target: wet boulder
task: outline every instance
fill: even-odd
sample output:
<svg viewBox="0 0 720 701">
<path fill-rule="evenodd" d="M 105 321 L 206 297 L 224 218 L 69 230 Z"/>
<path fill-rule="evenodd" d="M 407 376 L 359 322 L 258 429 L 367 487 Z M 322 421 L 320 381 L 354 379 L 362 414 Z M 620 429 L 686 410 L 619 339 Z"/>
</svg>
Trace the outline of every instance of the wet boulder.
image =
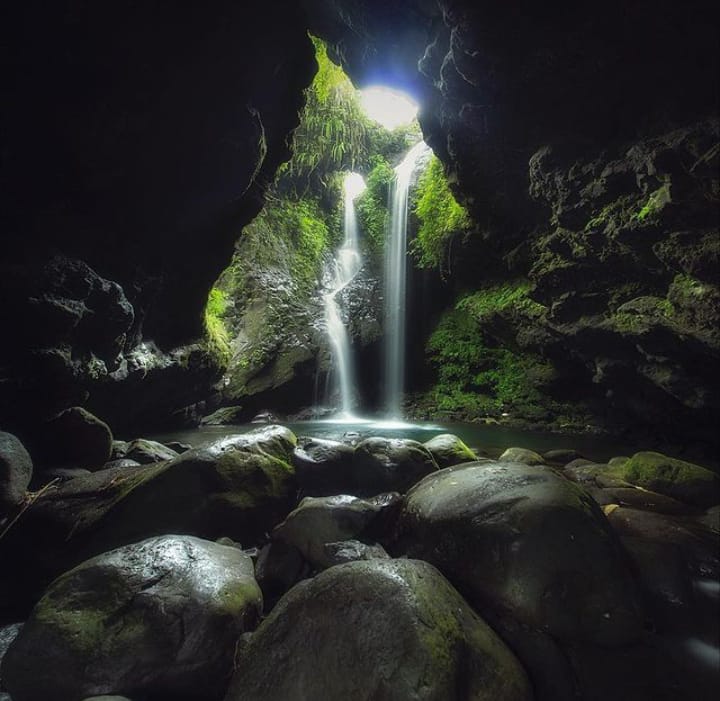
<svg viewBox="0 0 720 701">
<path fill-rule="evenodd" d="M 273 537 L 296 547 L 311 564 L 318 568 L 326 568 L 337 563 L 332 553 L 326 548 L 327 544 L 334 544 L 355 539 L 368 530 L 371 525 L 388 505 L 347 495 L 337 495 L 329 497 L 305 497 L 300 503 L 274 531 Z"/>
<path fill-rule="evenodd" d="M 185 534 L 211 539 L 228 536 L 246 545 L 262 542 L 273 527 L 283 520 L 296 503 L 297 487 L 292 466 L 280 459 L 261 451 L 237 449 L 225 444 L 223 448 L 193 449 L 171 461 L 138 467 L 103 470 L 56 485 L 37 498 L 0 542 L 0 560 L 9 567 L 20 567 L 25 574 L 24 579 L 0 578 L 0 602 L 25 601 L 33 597 L 56 576 L 88 558 L 117 547 L 160 534 Z"/>
<path fill-rule="evenodd" d="M 484 623 L 440 573 L 428 563 L 408 560 L 376 560 L 338 565 L 298 585 L 285 595 L 241 650 L 225 701 L 255 701 L 336 699 L 402 701 L 497 701 L 529 701 L 533 696 L 524 670 L 494 632 Z"/>
<path fill-rule="evenodd" d="M 245 433 L 231 435 L 214 442 L 204 448 L 216 455 L 231 450 L 241 451 L 263 455 L 268 455 L 288 463 L 292 462 L 292 454 L 297 445 L 297 438 L 291 430 L 283 426 L 273 424 L 254 429 Z"/>
<path fill-rule="evenodd" d="M 33 473 L 33 465 L 31 457 L 19 439 L 12 434 L 0 431 L 0 519 L 4 511 L 20 505 L 23 501 Z"/>
<path fill-rule="evenodd" d="M 407 494 L 399 525 L 402 543 L 408 555 L 428 560 L 471 597 L 469 601 L 481 611 L 503 612 L 523 624 L 566 640 L 581 640 L 603 644 L 622 644 L 637 638 L 642 631 L 637 589 L 618 542 L 599 507 L 586 492 L 551 469 L 512 463 L 484 463 L 448 468 L 425 478 Z"/>
<path fill-rule="evenodd" d="M 441 434 L 425 442 L 424 445 L 431 454 L 440 468 L 443 468 L 462 463 L 476 460 L 476 455 L 458 436 L 451 434 Z"/>
<path fill-rule="evenodd" d="M 566 465 L 571 462 L 578 459 L 584 459 L 584 457 L 574 449 L 552 449 L 542 454 L 542 457 L 545 462 L 555 465 Z"/>
<path fill-rule="evenodd" d="M 619 463 L 612 469 L 615 476 L 636 486 L 663 494 L 678 500 L 701 507 L 709 507 L 720 503 L 720 477 L 712 471 L 698 465 L 673 458 L 654 452 L 639 452 L 623 463 Z"/>
<path fill-rule="evenodd" d="M 517 447 L 512 447 L 505 450 L 499 458 L 499 461 L 504 462 L 510 462 L 519 463 L 527 465 L 546 465 L 545 458 L 536 452 L 528 449 Z"/>
<path fill-rule="evenodd" d="M 394 491 L 405 492 L 422 478 L 438 469 L 437 463 L 428 449 L 421 443 L 408 439 L 395 439 L 372 437 L 361 441 L 355 449 L 354 460 L 354 469 L 358 495 L 363 496 Z"/>
<path fill-rule="evenodd" d="M 237 549 L 186 536 L 164 536 L 129 545 L 88 560 L 53 582 L 10 647 L 2 663 L 3 680 L 15 701 L 73 701 L 95 695 L 124 693 L 219 698 L 232 669 L 235 644 L 240 635 L 256 625 L 262 608 L 262 596 L 253 575 L 252 560 Z"/>
<path fill-rule="evenodd" d="M 354 448 L 346 443 L 324 439 L 313 438 L 302 440 L 293 452 L 292 461 L 296 471 L 298 482 L 304 494 L 310 496 L 327 496 L 352 492 L 355 486 L 353 464 Z"/>
<path fill-rule="evenodd" d="M 391 559 L 387 552 L 381 545 L 365 543 L 357 540 L 346 540 L 340 542 L 330 543 L 326 543 L 324 547 L 325 554 L 328 561 L 331 565 L 341 564 L 355 561 L 381 559 Z"/>
<path fill-rule="evenodd" d="M 82 468 L 93 470 L 99 469 L 110 460 L 113 446 L 113 435 L 108 425 L 82 407 L 72 407 L 60 413 L 44 427 L 44 446 L 42 452 L 44 462 L 50 466 Z"/>
<path fill-rule="evenodd" d="M 244 410 L 242 406 L 230 406 L 228 407 L 222 407 L 213 412 L 213 413 L 203 417 L 199 423 L 204 426 L 208 425 L 212 426 L 217 425 L 228 425 L 241 423 L 244 414 Z"/>
<path fill-rule="evenodd" d="M 132 441 L 128 444 L 126 453 L 123 457 L 126 459 L 135 461 L 140 464 L 147 464 L 161 462 L 174 459 L 180 454 L 159 442 L 147 439 L 139 438 Z"/>
</svg>

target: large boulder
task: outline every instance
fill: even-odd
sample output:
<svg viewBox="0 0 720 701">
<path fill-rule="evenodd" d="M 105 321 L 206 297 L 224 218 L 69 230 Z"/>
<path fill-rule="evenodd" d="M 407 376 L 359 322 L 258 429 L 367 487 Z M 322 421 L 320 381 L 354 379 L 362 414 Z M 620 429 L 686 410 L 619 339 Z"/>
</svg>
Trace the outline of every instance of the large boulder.
<svg viewBox="0 0 720 701">
<path fill-rule="evenodd" d="M 23 501 L 33 473 L 33 466 L 31 457 L 19 439 L 12 434 L 0 431 L 0 519 L 6 509 L 18 506 Z"/>
<path fill-rule="evenodd" d="M 477 457 L 473 451 L 457 436 L 452 434 L 439 434 L 423 444 L 430 452 L 440 468 L 448 467 L 465 462 L 475 461 Z"/>
<path fill-rule="evenodd" d="M 435 568 L 424 562 L 405 560 L 375 560 L 338 565 L 293 588 L 285 595 L 240 652 L 225 701 L 262 701 L 334 699 L 401 701 L 496 701 L 526 701 L 533 697 L 525 673 L 510 651 Z"/>
<path fill-rule="evenodd" d="M 548 468 L 509 463 L 482 463 L 445 469 L 424 479 L 407 494 L 399 525 L 408 555 L 432 562 L 470 596 L 470 600 L 481 611 L 486 608 L 496 614 L 501 611 L 524 624 L 548 633 L 560 639 L 622 645 L 640 636 L 641 620 L 638 609 L 636 585 L 627 569 L 621 549 L 600 508 L 585 491 Z"/>
<path fill-rule="evenodd" d="M 626 462 L 611 468 L 616 476 L 639 487 L 660 493 L 696 506 L 707 507 L 720 503 L 720 476 L 703 467 L 654 452 L 640 452 L 635 454 Z"/>
<path fill-rule="evenodd" d="M 46 491 L 28 508 L 0 542 L 0 560 L 9 567 L 17 567 L 24 576 L 0 579 L 0 605 L 22 602 L 32 598 L 55 577 L 86 559 L 111 549 L 155 535 L 184 534 L 213 539 L 226 535 L 246 545 L 259 544 L 277 523 L 283 520 L 296 503 L 296 487 L 292 465 L 259 448 L 266 443 L 247 438 L 233 446 L 231 438 L 201 449 L 193 449 L 168 462 L 138 467 L 110 469 L 75 478 Z"/>
<path fill-rule="evenodd" d="M 284 426 L 272 424 L 253 429 L 245 433 L 230 435 L 209 445 L 204 448 L 215 455 L 231 450 L 236 450 L 274 457 L 287 463 L 291 463 L 293 452 L 297 445 L 297 438 L 291 430 Z"/>
<path fill-rule="evenodd" d="M 502 461 L 520 463 L 528 465 L 545 465 L 545 459 L 541 455 L 534 451 L 528 449 L 517 447 L 512 447 L 505 450 L 498 460 Z"/>
<path fill-rule="evenodd" d="M 348 493 L 353 491 L 355 486 L 353 465 L 354 447 L 346 443 L 326 439 L 312 438 L 302 440 L 294 451 L 292 460 L 296 470 L 298 482 L 305 495 L 312 496 L 325 496 Z"/>
<path fill-rule="evenodd" d="M 185 536 L 166 536 L 143 541 L 95 557 L 61 576 L 51 585 L 8 650 L 2 664 L 3 680 L 15 701 L 73 701 L 100 694 L 176 695 L 183 698 L 218 699 L 232 670 L 234 647 L 241 634 L 255 626 L 262 608 L 262 596 L 253 575 L 253 561 L 239 549 Z"/>
<path fill-rule="evenodd" d="M 396 439 L 372 437 L 361 441 L 355 449 L 354 460 L 354 469 L 358 495 L 363 496 L 393 491 L 404 492 L 425 476 L 438 469 L 437 463 L 428 449 L 421 443 L 408 439 Z"/>
<path fill-rule="evenodd" d="M 99 469 L 110 460 L 113 446 L 113 435 L 108 425 L 82 407 L 72 407 L 62 412 L 49 422 L 45 428 L 45 443 L 42 453 L 45 462 L 50 465 L 92 469 Z"/>
<path fill-rule="evenodd" d="M 301 502 L 275 530 L 273 536 L 296 547 L 311 564 L 318 568 L 325 568 L 337 563 L 326 545 L 355 539 L 363 534 L 385 509 L 392 508 L 392 503 L 361 499 L 347 495 L 337 495 L 329 497 L 306 497 Z"/>
</svg>

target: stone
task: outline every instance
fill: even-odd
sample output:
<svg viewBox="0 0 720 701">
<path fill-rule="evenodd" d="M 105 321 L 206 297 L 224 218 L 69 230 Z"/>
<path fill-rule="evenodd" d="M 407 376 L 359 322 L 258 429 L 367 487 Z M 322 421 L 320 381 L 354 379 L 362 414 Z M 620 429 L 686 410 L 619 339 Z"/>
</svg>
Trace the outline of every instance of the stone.
<svg viewBox="0 0 720 701">
<path fill-rule="evenodd" d="M 393 491 L 404 492 L 426 475 L 437 470 L 437 464 L 429 450 L 422 444 L 414 440 L 373 437 L 361 441 L 356 447 L 354 457 L 354 466 L 358 495 L 363 496 Z"/>
<path fill-rule="evenodd" d="M 276 538 L 263 546 L 258 556 L 256 567 L 256 578 L 262 591 L 266 607 L 271 600 L 275 601 L 286 592 L 308 572 L 309 568 L 301 553 L 296 547 Z"/>
<path fill-rule="evenodd" d="M 115 695 L 102 695 L 100 696 L 94 696 L 84 699 L 84 701 L 132 701 L 128 697 Z"/>
<path fill-rule="evenodd" d="M 584 490 L 548 468 L 501 462 L 448 468 L 425 478 L 407 494 L 399 523 L 400 540 L 408 556 L 429 560 L 469 596 L 469 601 L 481 611 L 503 612 L 520 623 L 548 633 L 559 640 L 595 642 L 606 645 L 619 645 L 637 639 L 642 631 L 639 594 L 619 544 L 600 508 Z"/>
<path fill-rule="evenodd" d="M 667 514 L 684 514 L 697 513 L 697 509 L 664 495 L 638 488 L 628 487 L 618 487 L 614 488 L 605 488 L 587 489 L 600 506 L 612 504 Z"/>
<path fill-rule="evenodd" d="M 379 559 L 391 559 L 387 552 L 381 545 L 365 543 L 357 540 L 346 540 L 341 542 L 331 543 L 326 543 L 324 546 L 325 555 L 330 566 L 356 561 Z"/>
<path fill-rule="evenodd" d="M 63 482 L 79 477 L 84 477 L 93 474 L 89 470 L 78 468 L 54 468 L 43 471 L 40 475 L 45 483 L 49 482 L 56 479 Z M 115 465 L 111 462 L 106 464 L 102 469 L 110 469 L 121 465 Z M 125 462 L 127 461 L 114 461 L 116 463 Z"/>
<path fill-rule="evenodd" d="M 135 459 L 123 458 L 112 460 L 104 465 L 103 470 L 118 468 L 140 467 L 141 463 Z"/>
<path fill-rule="evenodd" d="M 111 456 L 111 460 L 115 460 L 120 459 L 125 457 L 127 453 L 129 444 L 128 441 L 114 440 L 112 441 Z"/>
<path fill-rule="evenodd" d="M 295 546 L 310 563 L 317 568 L 324 569 L 335 563 L 326 548 L 326 544 L 341 541 L 353 540 L 369 529 L 372 523 L 387 506 L 348 495 L 338 495 L 329 497 L 305 497 L 300 503 L 273 532 L 273 537 Z"/>
<path fill-rule="evenodd" d="M 716 578 L 720 577 L 720 553 L 717 535 L 692 519 L 619 506 L 615 508 L 606 510 L 608 521 L 622 539 L 635 538 L 666 546 L 675 545 L 682 554 L 685 561 L 685 568 L 699 577 L 707 577 Z"/>
<path fill-rule="evenodd" d="M 351 492 L 355 489 L 354 466 L 353 458 L 355 450 L 352 446 L 342 442 L 316 438 L 302 440 L 293 452 L 292 461 L 295 468 L 298 481 L 303 493 L 308 496 L 327 496 Z"/>
<path fill-rule="evenodd" d="M 419 698 L 425 701 L 492 701 L 531 701 L 532 693 L 524 670 L 496 634 L 484 623 L 440 573 L 428 563 L 409 560 L 376 560 L 338 565 L 298 585 L 285 595 L 240 651 L 235 670 L 225 701 L 248 701 L 336 699 L 402 701 Z"/>
<path fill-rule="evenodd" d="M 625 463 L 613 469 L 613 474 L 619 478 L 639 487 L 660 493 L 681 501 L 701 507 L 709 507 L 720 503 L 720 477 L 712 471 L 697 465 L 654 452 L 640 452 L 635 454 Z"/>
<path fill-rule="evenodd" d="M 62 412 L 47 424 L 45 429 L 47 446 L 43 453 L 48 466 L 72 467 L 98 470 L 111 459 L 113 436 L 108 425 L 82 407 L 72 407 Z"/>
<path fill-rule="evenodd" d="M 542 455 L 544 461 L 556 465 L 566 465 L 574 460 L 583 459 L 585 458 L 574 449 L 554 449 L 545 452 Z"/>
<path fill-rule="evenodd" d="M 125 693 L 218 698 L 231 672 L 237 637 L 257 624 L 262 606 L 262 595 L 254 579 L 252 560 L 239 550 L 191 537 L 174 535 L 153 538 L 103 554 L 79 565 L 53 582 L 10 647 L 2 663 L 3 680 L 15 701 L 45 701 L 50 698 L 66 701 L 95 695 Z"/>
<path fill-rule="evenodd" d="M 268 425 L 254 429 L 242 434 L 235 434 L 227 436 L 203 448 L 215 455 L 231 450 L 250 452 L 260 455 L 268 455 L 288 463 L 292 462 L 292 454 L 297 445 L 297 438 L 291 430 L 281 425 Z"/>
<path fill-rule="evenodd" d="M 253 442 L 248 450 L 231 448 L 193 449 L 171 461 L 138 467 L 103 470 L 61 484 L 37 498 L 0 542 L 0 560 L 9 567 L 23 567 L 24 579 L 0 578 L 0 602 L 24 602 L 35 599 L 45 586 L 62 572 L 99 553 L 158 534 L 185 534 L 211 539 L 227 536 L 250 546 L 264 542 L 273 527 L 284 519 L 296 503 L 297 487 L 292 466 L 269 454 L 254 450 L 258 444 Z"/>
<path fill-rule="evenodd" d="M 545 465 L 545 461 L 543 457 L 534 451 L 517 447 L 512 447 L 505 450 L 499 458 L 499 461 L 503 462 L 503 461 L 523 464 L 528 465 Z"/>
<path fill-rule="evenodd" d="M 24 501 L 27 489 L 33 474 L 33 463 L 30 455 L 21 442 L 16 436 L 10 433 L 0 431 L 0 517 L 4 511 L 18 506 Z"/>
<path fill-rule="evenodd" d="M 584 460 L 576 460 L 565 466 L 561 471 L 570 480 L 584 486 L 590 486 L 595 487 L 598 485 L 597 478 L 608 471 L 608 466 L 604 464 L 599 464 Z"/>
<path fill-rule="evenodd" d="M 178 457 L 178 453 L 159 442 L 146 439 L 138 438 L 129 443 L 124 458 L 135 461 L 140 464 L 147 464 L 161 462 L 174 459 Z"/>
<path fill-rule="evenodd" d="M 201 425 L 229 425 L 242 423 L 244 411 L 243 406 L 231 406 L 229 407 L 222 407 L 213 412 L 213 413 L 203 417 L 200 422 Z"/>
<path fill-rule="evenodd" d="M 477 456 L 459 437 L 452 434 L 439 434 L 423 444 L 429 451 L 440 468 L 443 468 L 462 463 L 476 460 Z"/>
</svg>

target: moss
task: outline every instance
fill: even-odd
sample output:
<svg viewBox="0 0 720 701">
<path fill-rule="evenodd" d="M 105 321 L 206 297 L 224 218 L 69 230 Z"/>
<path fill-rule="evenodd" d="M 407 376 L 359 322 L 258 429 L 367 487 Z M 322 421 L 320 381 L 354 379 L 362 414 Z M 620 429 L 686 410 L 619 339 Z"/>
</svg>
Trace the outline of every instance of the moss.
<svg viewBox="0 0 720 701">
<path fill-rule="evenodd" d="M 654 217 L 657 213 L 661 211 L 664 206 L 671 201 L 670 190 L 670 183 L 665 183 L 651 194 L 646 202 L 634 217 L 640 222 L 644 222 L 646 219 Z"/>
<path fill-rule="evenodd" d="M 227 366 L 231 355 L 230 336 L 223 319 L 228 307 L 228 301 L 226 292 L 214 286 L 210 291 L 204 314 L 204 322 L 207 346 L 210 353 L 216 360 L 221 367 Z"/>
<path fill-rule="evenodd" d="M 371 159 L 372 168 L 366 179 L 367 190 L 356 200 L 356 210 L 361 230 L 364 235 L 368 251 L 378 255 L 383 253 L 389 215 L 388 208 L 389 188 L 394 178 L 394 172 L 388 160 L 381 155 L 377 155 Z"/>
<path fill-rule="evenodd" d="M 665 494 L 699 506 L 710 506 L 716 503 L 720 492 L 720 480 L 716 474 L 703 467 L 654 452 L 642 452 L 634 454 L 630 459 L 611 468 L 612 475 L 640 487 Z"/>
<path fill-rule="evenodd" d="M 411 245 L 411 250 L 419 267 L 426 268 L 441 268 L 446 258 L 450 239 L 455 235 L 468 233 L 471 226 L 471 220 L 465 208 L 456 201 L 451 191 L 441 163 L 437 157 L 433 156 L 424 172 L 421 176 L 414 194 L 413 210 L 419 221 L 418 233 Z"/>
<path fill-rule="evenodd" d="M 435 402 L 438 411 L 473 415 L 492 413 L 516 408 L 529 418 L 535 418 L 542 400 L 537 388 L 547 382 L 555 374 L 551 365 L 537 357 L 490 345 L 476 319 L 461 304 L 444 315 L 429 339 L 426 350 L 429 362 L 436 370 L 437 380 L 425 399 Z"/>
<path fill-rule="evenodd" d="M 496 313 L 508 310 L 515 310 L 523 312 L 533 317 L 540 317 L 545 311 L 545 307 L 529 298 L 530 284 L 524 280 L 520 280 L 486 288 L 473 293 L 462 298 L 456 307 L 460 310 L 466 311 L 480 320 L 485 319 Z"/>
</svg>

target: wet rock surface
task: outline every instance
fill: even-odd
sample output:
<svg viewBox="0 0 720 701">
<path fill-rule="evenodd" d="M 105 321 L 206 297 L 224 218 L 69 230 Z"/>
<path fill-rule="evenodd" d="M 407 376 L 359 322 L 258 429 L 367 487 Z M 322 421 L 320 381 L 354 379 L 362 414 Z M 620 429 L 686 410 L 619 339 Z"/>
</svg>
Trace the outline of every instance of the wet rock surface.
<svg viewBox="0 0 720 701">
<path fill-rule="evenodd" d="M 28 486 L 32 477 L 33 465 L 31 457 L 19 439 L 12 434 L 0 431 L 0 518 L 7 509 L 18 506 L 24 500 Z"/>
<path fill-rule="evenodd" d="M 2 663 L 3 681 L 16 701 L 84 698 L 88 695 L 129 691 L 134 693 L 173 694 L 191 698 L 218 698 L 232 669 L 234 645 L 240 634 L 256 625 L 262 606 L 262 596 L 254 579 L 252 561 L 239 550 L 190 537 L 166 536 L 127 546 L 89 560 L 57 579 L 38 603 L 18 636 L 12 643 Z"/>
<path fill-rule="evenodd" d="M 408 560 L 376 561 L 337 565 L 295 588 L 284 597 L 239 653 L 238 664 L 225 701 L 280 699 L 352 698 L 360 701 L 379 697 L 391 700 L 491 699 L 496 698 L 518 701 L 533 698 L 522 668 L 496 635 L 481 621 L 436 569 L 427 563 Z M 313 660 L 325 660 L 325 664 L 316 667 Z"/>
<path fill-rule="evenodd" d="M 582 490 L 550 470 L 513 463 L 496 463 L 448 468 L 424 479 L 408 493 L 400 523 L 409 555 L 429 560 L 467 592 L 476 606 L 505 611 L 521 622 L 565 640 L 581 640 L 612 645 L 626 644 L 638 638 L 642 629 L 637 590 L 625 563 L 618 543 L 598 505 Z"/>
</svg>

